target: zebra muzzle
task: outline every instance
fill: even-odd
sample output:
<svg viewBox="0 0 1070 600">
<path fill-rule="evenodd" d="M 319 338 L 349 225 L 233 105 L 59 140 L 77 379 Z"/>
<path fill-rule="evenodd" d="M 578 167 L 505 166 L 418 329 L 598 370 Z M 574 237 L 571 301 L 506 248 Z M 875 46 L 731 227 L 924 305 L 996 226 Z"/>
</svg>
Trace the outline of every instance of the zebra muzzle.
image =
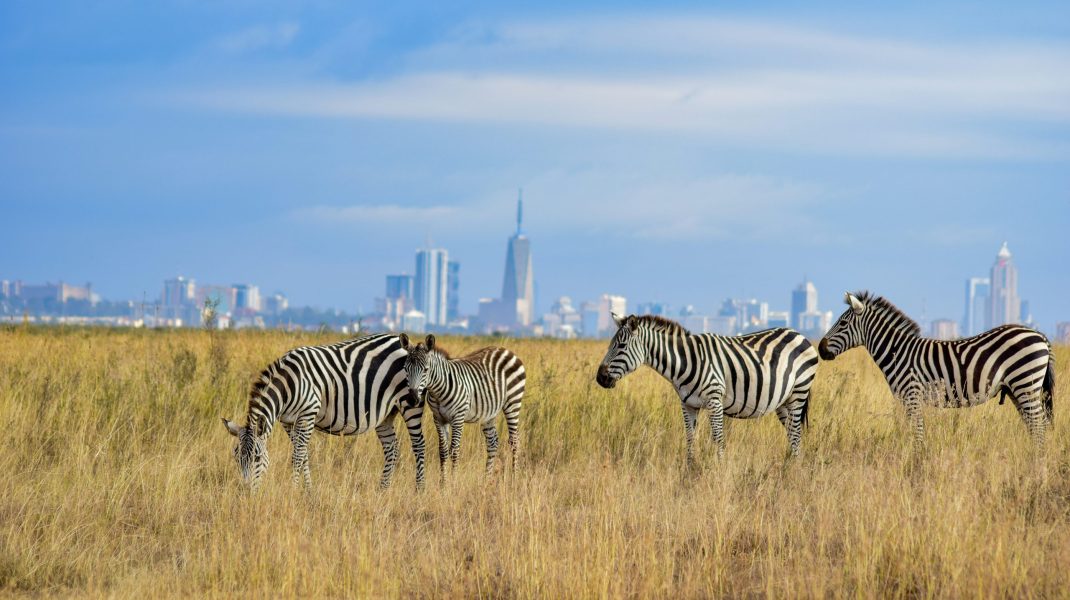
<svg viewBox="0 0 1070 600">
<path fill-rule="evenodd" d="M 598 370 L 595 378 L 597 383 L 602 387 L 606 389 L 610 389 L 614 387 L 617 382 L 611 377 L 607 366 L 601 365 Z"/>
<path fill-rule="evenodd" d="M 828 343 L 827 339 L 822 339 L 818 346 L 818 351 L 819 355 L 823 360 L 830 361 L 836 358 L 836 354 L 831 352 L 828 347 Z"/>
</svg>

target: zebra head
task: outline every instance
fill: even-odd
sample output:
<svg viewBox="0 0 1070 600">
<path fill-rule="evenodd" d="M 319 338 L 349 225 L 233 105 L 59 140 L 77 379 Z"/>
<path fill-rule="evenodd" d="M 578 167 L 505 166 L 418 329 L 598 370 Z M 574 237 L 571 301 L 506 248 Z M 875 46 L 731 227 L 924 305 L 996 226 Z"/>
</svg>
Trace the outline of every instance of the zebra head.
<svg viewBox="0 0 1070 600">
<path fill-rule="evenodd" d="M 234 449 L 234 454 L 243 480 L 253 491 L 257 488 L 263 475 L 269 466 L 269 460 L 264 438 L 258 434 L 254 427 L 242 427 L 224 418 L 222 419 L 228 431 L 237 438 L 237 444 Z"/>
<path fill-rule="evenodd" d="M 431 354 L 435 347 L 435 336 L 429 333 L 423 343 L 418 343 L 414 346 L 407 335 L 403 333 L 399 337 L 402 347 L 408 354 L 405 363 L 405 370 L 410 390 L 420 401 L 424 400 L 429 380 L 428 374 L 430 369 Z"/>
<path fill-rule="evenodd" d="M 619 380 L 636 369 L 644 362 L 646 355 L 645 345 L 637 339 L 639 331 L 639 318 L 633 315 L 622 318 L 613 313 L 613 318 L 619 327 L 611 341 L 607 352 L 597 371 L 596 382 L 604 388 L 609 389 L 614 387 Z"/>
<path fill-rule="evenodd" d="M 863 315 L 868 307 L 861 299 L 846 291 L 844 301 L 849 307 L 840 317 L 822 339 L 818 348 L 821 358 L 825 360 L 833 360 L 841 353 L 864 343 L 864 330 Z"/>
</svg>

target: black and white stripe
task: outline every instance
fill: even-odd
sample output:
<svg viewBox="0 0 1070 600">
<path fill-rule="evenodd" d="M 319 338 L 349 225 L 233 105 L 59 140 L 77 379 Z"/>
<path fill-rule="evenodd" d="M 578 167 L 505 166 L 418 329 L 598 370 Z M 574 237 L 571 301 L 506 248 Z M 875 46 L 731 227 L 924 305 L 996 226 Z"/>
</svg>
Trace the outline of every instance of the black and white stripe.
<svg viewBox="0 0 1070 600">
<path fill-rule="evenodd" d="M 421 424 L 423 407 L 409 392 L 404 365 L 407 354 L 395 335 L 373 335 L 329 345 L 300 347 L 289 351 L 266 368 L 254 383 L 248 406 L 247 425 L 243 427 L 224 419 L 227 429 L 239 439 L 235 452 L 244 481 L 255 488 L 268 465 L 265 441 L 270 434 L 276 420 L 281 422 L 293 445 L 292 463 L 295 480 L 302 480 L 306 486 L 311 484 L 308 456 L 308 440 L 314 429 L 337 435 L 360 434 L 374 428 L 382 445 L 385 461 L 379 485 L 388 486 L 398 458 L 398 443 L 393 420 L 400 413 L 405 421 L 416 461 L 416 480 L 419 487 L 424 479 L 424 442 Z"/>
<path fill-rule="evenodd" d="M 721 454 L 724 449 L 723 417 L 752 418 L 775 412 L 787 431 L 792 455 L 797 455 L 807 414 L 810 392 L 818 362 L 817 352 L 801 333 L 785 328 L 772 329 L 734 337 L 727 337 L 710 334 L 692 334 L 676 322 L 659 317 L 633 315 L 622 319 L 614 315 L 618 329 L 598 370 L 596 380 L 602 387 L 611 388 L 622 378 L 643 364 L 650 366 L 673 384 L 681 400 L 686 434 L 688 464 L 693 463 L 693 442 L 696 419 L 700 409 L 708 409 L 713 438 Z"/>
<path fill-rule="evenodd" d="M 483 348 L 458 359 L 451 359 L 445 350 L 436 345 L 434 335 L 428 335 L 423 343 L 412 345 L 403 333 L 400 341 L 408 353 L 406 368 L 411 389 L 419 397 L 425 397 L 433 413 L 439 442 L 440 469 L 444 478 L 447 456 L 456 467 L 464 423 L 480 423 L 487 445 L 486 472 L 491 472 L 499 444 L 495 421 L 504 412 L 514 468 L 519 450 L 519 421 L 522 398 L 525 390 L 526 375 L 523 363 L 512 351 L 498 347 Z"/>
<path fill-rule="evenodd" d="M 998 395 L 1010 396 L 1028 429 L 1038 444 L 1043 443 L 1046 426 L 1051 423 L 1053 415 L 1054 356 L 1047 338 L 1035 330 L 1019 325 L 1004 325 L 972 337 L 954 341 L 945 341 L 923 338 L 917 324 L 884 298 L 862 292 L 855 295 L 847 293 L 844 298 L 849 307 L 822 340 L 819 347 L 822 358 L 830 360 L 850 348 L 864 346 L 884 374 L 893 393 L 905 406 L 913 427 L 915 445 L 924 442 L 924 427 L 920 408 L 925 404 L 944 407 L 965 407 L 978 405 Z"/>
</svg>

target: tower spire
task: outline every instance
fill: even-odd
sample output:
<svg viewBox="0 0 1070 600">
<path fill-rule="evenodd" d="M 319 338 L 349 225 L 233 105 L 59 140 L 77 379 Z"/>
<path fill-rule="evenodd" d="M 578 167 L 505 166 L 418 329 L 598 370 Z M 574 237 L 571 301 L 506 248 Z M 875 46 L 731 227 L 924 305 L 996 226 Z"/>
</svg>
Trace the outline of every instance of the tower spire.
<svg viewBox="0 0 1070 600">
<path fill-rule="evenodd" d="M 522 231 L 522 192 L 522 188 L 518 188 L 518 193 L 517 220 L 517 225 L 516 234 L 520 235 Z"/>
</svg>

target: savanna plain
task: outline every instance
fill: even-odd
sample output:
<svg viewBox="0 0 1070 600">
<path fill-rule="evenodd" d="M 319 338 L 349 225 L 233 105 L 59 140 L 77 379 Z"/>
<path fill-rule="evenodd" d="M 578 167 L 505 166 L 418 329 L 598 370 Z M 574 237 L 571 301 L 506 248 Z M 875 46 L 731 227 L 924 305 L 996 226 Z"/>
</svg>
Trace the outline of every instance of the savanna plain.
<svg viewBox="0 0 1070 600">
<path fill-rule="evenodd" d="M 289 442 L 279 427 L 268 444 L 273 464 L 258 494 L 243 491 L 221 415 L 243 421 L 249 385 L 261 368 L 290 347 L 341 340 L 340 335 L 312 333 L 49 329 L 19 327 L 0 328 L 0 595 L 141 597 L 256 596 L 575 597 L 743 596 L 808 597 L 1067 597 L 1070 591 L 1070 348 L 1057 347 L 1056 425 L 1039 460 L 1013 407 L 993 402 L 969 410 L 927 410 L 927 450 L 914 458 L 902 408 L 891 396 L 879 372 L 861 349 L 819 366 L 801 458 L 787 461 L 787 441 L 776 417 L 727 422 L 727 454 L 718 460 L 705 419 L 700 419 L 697 469 L 685 473 L 683 427 L 678 400 L 670 385 L 646 368 L 611 390 L 599 389 L 592 376 L 605 351 L 605 342 L 460 338 L 440 340 L 456 354 L 494 343 L 509 346 L 525 360 L 529 378 L 522 416 L 523 457 L 519 470 L 506 464 L 485 478 L 483 438 L 476 426 L 466 428 L 459 468 L 443 486 L 438 482 L 436 438 L 427 413 L 428 486 L 415 492 L 412 456 L 400 422 L 401 456 L 391 489 L 377 489 L 382 453 L 374 435 L 339 438 L 316 433 L 311 444 L 312 489 L 307 494 L 290 482 Z"/>
</svg>

